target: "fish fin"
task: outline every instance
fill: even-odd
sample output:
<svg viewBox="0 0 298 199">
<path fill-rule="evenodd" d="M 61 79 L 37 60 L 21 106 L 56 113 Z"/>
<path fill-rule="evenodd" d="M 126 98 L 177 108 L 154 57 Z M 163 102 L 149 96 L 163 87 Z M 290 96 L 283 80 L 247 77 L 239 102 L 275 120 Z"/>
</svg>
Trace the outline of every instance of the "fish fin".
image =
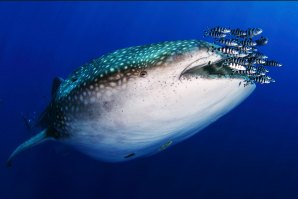
<svg viewBox="0 0 298 199">
<path fill-rule="evenodd" d="M 53 98 L 56 94 L 57 92 L 57 91 L 59 88 L 61 84 L 64 80 L 63 79 L 59 77 L 55 77 L 52 82 L 52 88 L 51 93 Z"/>
<path fill-rule="evenodd" d="M 49 114 L 48 114 L 51 108 L 51 105 L 48 105 L 45 110 L 41 113 L 37 120 L 36 124 L 34 125 L 42 128 L 46 128 L 48 124 L 49 118 Z M 52 91 L 51 89 L 52 100 L 55 97 L 58 90 L 61 84 L 64 80 L 63 79 L 59 77 L 55 77 L 52 82 Z"/>
<path fill-rule="evenodd" d="M 35 126 L 43 128 L 46 128 L 49 122 L 49 113 L 51 108 L 51 104 L 46 107 L 46 108 L 40 115 L 37 120 Z M 63 79 L 59 77 L 55 77 L 53 80 L 52 85 L 51 96 L 52 94 L 52 100 L 55 97 L 58 90 L 61 84 L 64 80 Z"/>
<path fill-rule="evenodd" d="M 37 127 L 46 128 L 48 126 L 49 120 L 49 112 L 51 108 L 51 105 L 48 105 L 45 110 L 41 113 L 36 121 L 35 126 Z"/>
<path fill-rule="evenodd" d="M 32 147 L 45 141 L 53 137 L 49 136 L 48 131 L 49 130 L 45 129 L 39 133 L 33 137 L 23 143 L 17 147 L 9 157 L 6 163 L 7 167 L 11 167 L 12 165 L 12 159 L 17 155 L 23 151 Z"/>
</svg>

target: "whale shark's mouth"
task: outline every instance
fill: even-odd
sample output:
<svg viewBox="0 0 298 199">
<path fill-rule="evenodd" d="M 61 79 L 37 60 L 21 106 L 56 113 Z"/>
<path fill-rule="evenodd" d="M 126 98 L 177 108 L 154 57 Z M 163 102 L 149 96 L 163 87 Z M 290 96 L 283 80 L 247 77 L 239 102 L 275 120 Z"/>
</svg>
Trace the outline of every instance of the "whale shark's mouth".
<svg viewBox="0 0 298 199">
<path fill-rule="evenodd" d="M 192 67 L 189 69 L 185 69 L 181 74 L 181 76 L 188 78 L 194 77 L 199 78 L 197 77 L 208 79 L 228 78 L 235 78 L 249 79 L 247 75 L 246 75 L 235 73 L 236 72 L 225 64 L 225 59 L 217 62 L 211 63 L 210 62 L 204 65 L 200 65 Z"/>
</svg>

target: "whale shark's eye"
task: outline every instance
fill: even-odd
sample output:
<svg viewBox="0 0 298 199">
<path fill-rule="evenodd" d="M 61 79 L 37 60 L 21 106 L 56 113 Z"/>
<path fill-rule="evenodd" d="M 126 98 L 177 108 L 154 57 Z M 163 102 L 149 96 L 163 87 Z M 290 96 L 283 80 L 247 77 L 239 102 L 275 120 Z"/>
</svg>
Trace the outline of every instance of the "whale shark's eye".
<svg viewBox="0 0 298 199">
<path fill-rule="evenodd" d="M 147 72 L 145 71 L 141 71 L 140 73 L 140 77 L 146 77 L 147 76 Z"/>
</svg>

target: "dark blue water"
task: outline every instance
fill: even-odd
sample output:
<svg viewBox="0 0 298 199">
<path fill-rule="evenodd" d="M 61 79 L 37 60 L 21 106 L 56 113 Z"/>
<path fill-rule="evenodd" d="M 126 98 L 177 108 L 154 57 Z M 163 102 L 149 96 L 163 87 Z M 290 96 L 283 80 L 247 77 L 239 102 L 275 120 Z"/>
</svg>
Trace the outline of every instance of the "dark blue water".
<svg viewBox="0 0 298 199">
<path fill-rule="evenodd" d="M 247 3 L 233 2 L 213 3 L 201 2 L 165 2 L 121 3 L 117 2 L 81 3 L 60 2 L 52 3 L 10 3 L 0 2 L 0 137 L 1 143 L 0 160 L 3 164 L 0 169 L 0 199 L 20 198 L 24 199 L 81 198 L 140 198 L 144 199 L 161 198 L 248 199 L 262 198 L 298 199 L 298 91 L 297 80 L 298 2 L 273 2 L 269 3 L 253 2 Z M 282 68 L 272 69 L 270 73 L 277 83 L 264 86 L 259 84 L 256 90 L 245 102 L 197 135 L 155 156 L 124 163 L 113 164 L 96 161 L 66 146 L 53 142 L 49 142 L 25 152 L 16 158 L 11 169 L 5 168 L 4 163 L 11 152 L 20 143 L 32 136 L 32 132 L 27 132 L 21 117 L 21 113 L 40 112 L 49 100 L 52 78 L 56 76 L 65 77 L 77 67 L 93 58 L 120 48 L 169 40 L 190 39 L 202 39 L 203 30 L 217 25 L 243 28 L 260 27 L 270 40 L 262 52 L 284 64 Z"/>
</svg>

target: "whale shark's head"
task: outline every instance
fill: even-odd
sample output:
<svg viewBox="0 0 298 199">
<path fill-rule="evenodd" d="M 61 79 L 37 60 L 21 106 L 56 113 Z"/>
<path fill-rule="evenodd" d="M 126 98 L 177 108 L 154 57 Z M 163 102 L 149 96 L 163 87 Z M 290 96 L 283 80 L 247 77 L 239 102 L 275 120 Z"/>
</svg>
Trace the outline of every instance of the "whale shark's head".
<svg viewBox="0 0 298 199">
<path fill-rule="evenodd" d="M 216 50 L 217 46 L 208 42 L 193 40 L 168 42 L 122 49 L 93 60 L 89 63 L 84 65 L 73 73 L 53 90 L 53 98 L 42 120 L 45 129 L 44 137 L 50 137 L 67 142 L 79 148 L 84 152 L 99 159 L 109 161 L 121 161 L 154 153 L 160 151 L 168 143 L 176 143 L 192 135 L 208 125 L 232 109 L 247 97 L 255 88 L 254 83 L 244 87 L 243 83 L 248 79 L 245 75 L 236 74 L 223 63 L 227 56 Z"/>
<path fill-rule="evenodd" d="M 58 90 L 53 102 L 58 102 L 66 100 L 70 98 L 76 100 L 76 95 L 80 95 L 84 91 L 91 91 L 97 88 L 102 90 L 106 88 L 117 88 L 126 86 L 129 82 L 134 81 L 140 82 L 150 79 L 153 81 L 180 81 L 185 77 L 191 78 L 193 77 L 198 78 L 198 77 L 216 80 L 219 78 L 247 78 L 244 76 L 235 75 L 231 69 L 222 63 L 228 57 L 215 49 L 219 46 L 207 42 L 194 40 L 188 40 L 184 41 L 175 41 L 121 49 L 93 60 L 91 62 L 84 65 L 71 74 L 61 85 Z M 89 96 L 84 95 L 82 101 L 88 102 Z"/>
</svg>

